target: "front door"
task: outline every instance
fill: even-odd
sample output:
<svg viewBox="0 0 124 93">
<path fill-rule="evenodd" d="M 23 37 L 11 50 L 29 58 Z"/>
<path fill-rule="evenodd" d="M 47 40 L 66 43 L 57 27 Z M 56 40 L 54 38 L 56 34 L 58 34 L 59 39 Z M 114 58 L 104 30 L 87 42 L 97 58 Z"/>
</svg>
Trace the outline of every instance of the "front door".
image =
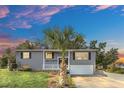
<svg viewBox="0 0 124 93">
<path fill-rule="evenodd" d="M 65 58 L 65 62 L 68 68 L 68 58 Z M 61 63 L 62 62 L 62 58 L 59 58 L 59 68 Z"/>
</svg>

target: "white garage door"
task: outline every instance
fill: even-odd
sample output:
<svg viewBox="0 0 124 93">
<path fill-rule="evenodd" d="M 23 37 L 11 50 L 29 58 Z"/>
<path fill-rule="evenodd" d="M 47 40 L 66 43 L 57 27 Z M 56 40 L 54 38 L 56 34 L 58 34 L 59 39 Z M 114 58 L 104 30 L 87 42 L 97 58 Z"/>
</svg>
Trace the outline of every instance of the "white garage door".
<svg viewBox="0 0 124 93">
<path fill-rule="evenodd" d="M 70 65 L 70 74 L 75 75 L 89 75 L 93 74 L 93 65 Z"/>
</svg>

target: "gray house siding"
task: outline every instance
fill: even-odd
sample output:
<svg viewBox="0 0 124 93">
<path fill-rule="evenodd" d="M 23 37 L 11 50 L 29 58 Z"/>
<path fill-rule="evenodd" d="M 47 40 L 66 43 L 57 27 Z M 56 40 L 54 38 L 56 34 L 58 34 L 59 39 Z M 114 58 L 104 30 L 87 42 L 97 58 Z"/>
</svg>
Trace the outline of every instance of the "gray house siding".
<svg viewBox="0 0 124 93">
<path fill-rule="evenodd" d="M 95 63 L 95 52 L 90 52 L 91 54 L 91 59 L 89 60 L 77 60 L 73 59 L 73 52 L 77 52 L 75 51 L 71 51 L 70 54 L 70 65 L 94 65 Z M 82 50 L 82 52 L 83 52 L 83 51 Z"/>
<path fill-rule="evenodd" d="M 54 55 L 54 59 L 46 59 L 45 57 L 44 63 L 45 61 L 45 65 L 46 71 L 47 69 L 50 70 L 48 69 L 55 70 L 59 70 L 59 66 L 58 57 L 61 57 L 61 52 L 54 52 L 53 50 Z M 67 52 L 65 56 L 69 56 L 67 54 Z M 44 52 L 48 52 L 50 51 L 46 51 Z"/>
<path fill-rule="evenodd" d="M 17 50 L 16 52 L 16 56 L 17 64 L 21 67 L 23 65 L 28 64 L 32 69 L 33 70 L 57 70 L 61 69 L 59 67 L 59 62 L 58 58 L 62 57 L 61 56 L 61 51 L 59 50 L 54 50 L 50 49 L 52 50 L 47 49 L 31 50 L 32 49 L 28 50 L 29 49 L 25 50 Z M 91 70 L 95 71 L 96 54 L 96 50 L 80 49 L 78 50 L 68 50 L 65 56 L 66 57 L 68 58 L 68 70 L 70 70 L 73 75 L 74 72 L 74 75 L 76 70 L 78 71 L 84 71 Z M 90 60 L 77 60 L 73 59 L 73 52 L 77 52 L 75 51 L 82 52 L 90 52 L 91 55 Z M 25 51 L 30 52 L 31 52 L 31 59 L 22 59 L 21 56 L 21 52 L 27 52 Z M 51 52 L 49 51 L 54 52 L 54 58 L 52 59 L 46 59 L 45 55 L 47 51 L 48 52 Z M 93 71 L 89 72 L 87 72 L 91 74 L 92 72 Z M 84 69 L 84 70 L 82 69 L 83 67 Z M 87 73 L 86 71 L 85 75 Z M 84 72 L 80 72 L 82 73 Z M 87 69 L 88 68 L 90 69 Z"/>
<path fill-rule="evenodd" d="M 75 51 L 71 51 L 70 54 L 70 69 L 69 67 L 70 71 L 69 69 L 71 75 L 93 75 L 96 70 L 95 69 L 95 64 L 96 56 L 96 52 L 92 51 L 80 51 L 83 52 L 89 52 L 90 54 L 90 59 L 88 60 L 77 60 L 73 59 L 73 52 L 77 52 Z"/>
<path fill-rule="evenodd" d="M 21 56 L 21 52 L 16 52 L 16 59 L 17 63 L 19 66 L 27 64 L 26 65 L 28 64 L 32 69 L 33 70 L 42 70 L 43 66 L 43 52 L 39 51 L 40 52 L 31 52 L 31 59 L 22 59 Z"/>
</svg>

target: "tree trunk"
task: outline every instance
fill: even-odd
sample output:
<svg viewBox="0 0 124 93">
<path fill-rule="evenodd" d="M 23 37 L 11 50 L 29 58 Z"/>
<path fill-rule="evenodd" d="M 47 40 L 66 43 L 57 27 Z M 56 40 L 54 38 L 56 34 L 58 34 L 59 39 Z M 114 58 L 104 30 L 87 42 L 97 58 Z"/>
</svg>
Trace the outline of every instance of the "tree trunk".
<svg viewBox="0 0 124 93">
<path fill-rule="evenodd" d="M 62 55 L 62 61 L 60 65 L 60 73 L 59 84 L 62 88 L 63 87 L 65 86 L 67 82 L 66 83 L 67 79 L 67 67 L 65 61 L 65 52 L 63 50 Z"/>
</svg>

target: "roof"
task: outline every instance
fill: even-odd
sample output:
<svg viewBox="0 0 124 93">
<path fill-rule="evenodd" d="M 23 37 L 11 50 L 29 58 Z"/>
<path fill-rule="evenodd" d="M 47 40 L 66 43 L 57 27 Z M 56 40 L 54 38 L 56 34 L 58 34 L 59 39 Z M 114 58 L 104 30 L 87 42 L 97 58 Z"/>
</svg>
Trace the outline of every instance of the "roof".
<svg viewBox="0 0 124 93">
<path fill-rule="evenodd" d="M 31 52 L 30 51 L 36 52 L 41 51 L 62 51 L 59 49 L 17 49 L 16 52 L 27 51 Z M 67 49 L 67 51 L 92 51 L 96 52 L 98 50 L 96 49 Z"/>
</svg>

